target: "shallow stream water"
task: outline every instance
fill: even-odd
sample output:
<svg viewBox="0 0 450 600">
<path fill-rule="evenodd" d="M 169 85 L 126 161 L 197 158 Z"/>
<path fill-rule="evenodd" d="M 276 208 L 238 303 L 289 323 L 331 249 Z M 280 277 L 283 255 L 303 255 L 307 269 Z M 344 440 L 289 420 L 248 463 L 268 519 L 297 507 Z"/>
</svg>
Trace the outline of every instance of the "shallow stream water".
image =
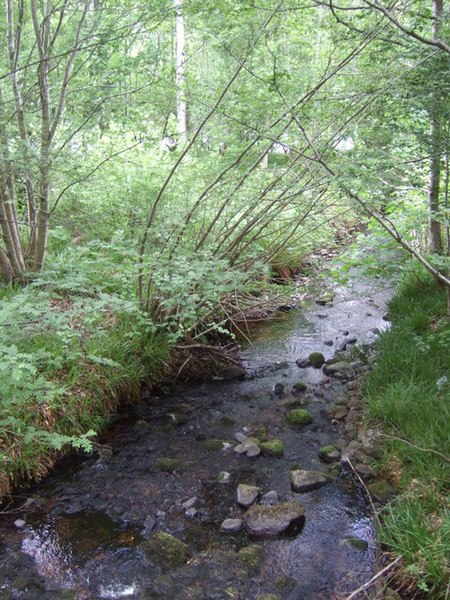
<svg viewBox="0 0 450 600">
<path fill-rule="evenodd" d="M 298 367 L 294 361 L 318 350 L 329 359 L 346 340 L 356 336 L 359 347 L 373 342 L 378 332 L 388 325 L 383 319 L 389 294 L 380 284 L 358 278 L 356 283 L 337 288 L 332 306 L 311 305 L 307 310 L 293 310 L 251 327 L 251 343 L 241 353 L 248 374 L 245 380 L 176 387 L 167 394 L 152 395 L 144 391 L 142 401 L 113 425 L 102 448 L 90 457 L 66 463 L 22 498 L 26 505 L 18 512 L 5 515 L 0 523 L 0 599 L 42 599 L 111 600 L 116 598 L 176 600 L 259 600 L 270 594 L 281 600 L 336 600 L 344 598 L 376 572 L 377 550 L 368 503 L 363 490 L 349 472 L 335 470 L 333 481 L 319 489 L 301 494 L 291 491 L 289 472 L 293 466 L 327 472 L 334 467 L 319 461 L 318 448 L 341 438 L 343 425 L 329 419 L 326 409 L 351 389 L 352 384 L 326 378 L 320 369 Z M 236 502 L 236 490 L 239 483 L 258 485 L 262 494 L 275 489 L 281 501 L 298 499 L 305 508 L 304 526 L 287 536 L 251 539 L 243 532 L 233 534 L 220 532 L 222 520 L 246 513 Z M 187 545 L 187 558 L 180 566 L 165 568 L 146 558 L 141 545 L 157 531 L 169 532 Z M 234 453 L 235 433 L 253 431 L 265 426 L 270 438 L 281 438 L 285 449 L 283 458 L 262 455 L 252 459 Z M 302 398 L 314 421 L 299 429 L 286 424 L 286 405 L 292 399 L 291 386 L 300 379 L 308 385 Z M 243 562 L 238 550 L 253 544 L 260 546 L 256 563 Z M 165 456 L 179 461 L 174 473 L 160 471 L 157 460 Z M 229 472 L 228 483 L 218 482 L 219 472 Z M 283 384 L 284 394 L 274 394 L 274 385 Z M 347 543 L 350 538 L 357 538 L 362 544 Z"/>
</svg>

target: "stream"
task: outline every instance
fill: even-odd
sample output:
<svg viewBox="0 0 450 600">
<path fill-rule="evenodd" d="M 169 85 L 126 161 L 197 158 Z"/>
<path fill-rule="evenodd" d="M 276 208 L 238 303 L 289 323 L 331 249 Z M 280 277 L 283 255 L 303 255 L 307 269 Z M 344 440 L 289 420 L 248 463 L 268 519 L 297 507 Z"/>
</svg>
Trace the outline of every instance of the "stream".
<svg viewBox="0 0 450 600">
<path fill-rule="evenodd" d="M 52 474 L 21 497 L 22 509 L 2 516 L 0 523 L 0 599 L 111 600 L 116 598 L 178 600 L 342 600 L 377 571 L 377 548 L 367 495 L 349 468 L 319 458 L 319 448 L 334 443 L 341 451 L 357 434 L 357 425 L 347 418 L 330 418 L 330 407 L 344 407 L 344 412 L 351 413 L 359 394 L 355 377 L 327 377 L 320 368 L 299 367 L 295 361 L 317 351 L 329 359 L 346 344 L 347 350 L 372 344 L 380 331 L 389 325 L 383 318 L 391 290 L 381 290 L 382 283 L 357 277 L 354 282 L 334 289 L 334 301 L 279 313 L 272 319 L 251 325 L 251 345 L 243 346 L 242 357 L 247 373 L 245 379 L 174 387 L 158 394 L 142 393 L 142 401 L 117 419 L 93 456 L 64 461 Z M 221 531 L 225 519 L 234 519 L 232 529 L 255 507 L 279 507 L 280 511 L 300 503 L 304 509 L 281 534 L 267 536 L 252 532 L 246 520 L 238 531 Z M 327 476 L 322 485 L 305 492 L 293 491 L 290 472 L 300 470 L 315 470 Z M 258 499 L 249 510 L 237 503 L 237 488 L 241 484 L 257 487 Z M 290 425 L 285 416 L 298 406 L 312 414 L 311 424 Z M 283 456 L 264 449 L 265 439 L 282 441 Z M 355 362 L 356 377 L 367 368 L 363 362 Z M 293 390 L 294 383 L 305 382 L 306 391 Z M 263 451 L 245 452 L 245 442 L 249 448 L 261 445 Z"/>
</svg>

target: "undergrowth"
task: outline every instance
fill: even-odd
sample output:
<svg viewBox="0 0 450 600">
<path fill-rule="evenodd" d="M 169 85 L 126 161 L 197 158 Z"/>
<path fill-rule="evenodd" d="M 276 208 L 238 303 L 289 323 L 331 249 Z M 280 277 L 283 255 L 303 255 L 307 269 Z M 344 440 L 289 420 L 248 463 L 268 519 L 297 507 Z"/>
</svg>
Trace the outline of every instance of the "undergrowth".
<svg viewBox="0 0 450 600">
<path fill-rule="evenodd" d="M 112 251 L 99 250 L 95 244 L 51 260 L 48 270 L 24 288 L 7 286 L 0 289 L 0 402 L 1 406 L 0 429 L 0 496 L 9 493 L 14 486 L 45 474 L 59 451 L 72 447 L 90 450 L 95 436 L 105 425 L 120 401 L 138 397 L 142 381 L 154 379 L 164 370 L 169 350 L 167 332 L 156 326 L 139 310 L 132 286 L 130 253 L 124 250 L 118 258 Z"/>
<path fill-rule="evenodd" d="M 376 368 L 369 374 L 365 388 L 370 416 L 380 424 L 387 438 L 387 448 L 381 467 L 387 478 L 394 478 L 399 490 L 398 498 L 383 510 L 381 515 L 383 524 L 379 532 L 379 539 L 392 551 L 403 556 L 406 567 L 403 582 L 408 598 L 427 596 L 434 599 L 447 598 L 450 571 L 448 562 L 450 554 L 449 478 L 450 356 L 450 321 L 446 313 L 446 295 L 427 274 L 415 271 L 405 278 L 390 304 L 389 311 L 394 326 L 379 339 Z"/>
</svg>

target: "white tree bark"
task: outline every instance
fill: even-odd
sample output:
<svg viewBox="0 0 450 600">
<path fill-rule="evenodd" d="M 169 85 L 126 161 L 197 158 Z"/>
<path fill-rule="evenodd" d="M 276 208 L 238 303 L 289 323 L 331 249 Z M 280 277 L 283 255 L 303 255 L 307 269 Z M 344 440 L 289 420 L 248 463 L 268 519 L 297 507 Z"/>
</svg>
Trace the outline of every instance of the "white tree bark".
<svg viewBox="0 0 450 600">
<path fill-rule="evenodd" d="M 185 95 L 185 66 L 186 62 L 185 47 L 185 27 L 183 11 L 183 0 L 174 0 L 176 13 L 176 75 L 175 79 L 176 89 L 177 121 L 177 128 L 180 145 L 185 143 L 187 136 L 187 105 Z"/>
</svg>

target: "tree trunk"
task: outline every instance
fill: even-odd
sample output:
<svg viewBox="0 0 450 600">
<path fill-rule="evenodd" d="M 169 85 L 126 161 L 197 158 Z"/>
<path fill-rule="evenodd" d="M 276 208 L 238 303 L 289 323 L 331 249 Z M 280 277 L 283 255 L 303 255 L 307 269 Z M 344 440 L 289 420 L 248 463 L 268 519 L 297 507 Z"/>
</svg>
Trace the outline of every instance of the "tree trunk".
<svg viewBox="0 0 450 600">
<path fill-rule="evenodd" d="M 429 184 L 428 195 L 429 219 L 430 249 L 432 253 L 438 254 L 442 254 L 443 248 L 441 228 L 441 223 L 435 219 L 440 207 L 439 198 L 440 188 L 441 166 L 442 140 L 442 127 L 440 111 L 441 106 L 440 91 L 433 89 L 430 115 L 431 119 L 430 132 L 431 157 L 430 164 Z M 433 0 L 433 15 L 432 36 L 433 40 L 439 39 L 440 23 L 443 11 L 443 0 Z"/>
<path fill-rule="evenodd" d="M 187 136 L 187 105 L 185 97 L 185 64 L 186 60 L 185 53 L 185 28 L 183 12 L 183 0 L 175 0 L 176 16 L 176 77 L 175 81 L 176 89 L 177 119 L 177 127 L 180 144 L 184 144 Z"/>
</svg>

